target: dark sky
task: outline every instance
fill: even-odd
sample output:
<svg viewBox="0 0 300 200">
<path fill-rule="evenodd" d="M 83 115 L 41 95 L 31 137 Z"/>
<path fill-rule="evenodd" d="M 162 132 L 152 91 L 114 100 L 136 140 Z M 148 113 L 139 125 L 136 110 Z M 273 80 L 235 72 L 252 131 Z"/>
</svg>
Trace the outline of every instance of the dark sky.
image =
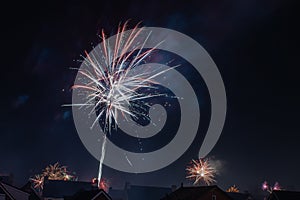
<svg viewBox="0 0 300 200">
<path fill-rule="evenodd" d="M 119 23 L 132 18 L 131 25 L 141 21 L 143 25 L 170 28 L 184 33 L 196 40 L 205 48 L 217 64 L 225 84 L 228 101 L 228 110 L 225 127 L 219 141 L 209 156 L 221 162 L 222 168 L 217 178 L 218 184 L 224 189 L 231 185 L 235 184 L 243 190 L 257 190 L 265 179 L 273 184 L 276 180 L 285 188 L 300 188 L 300 163 L 299 154 L 300 150 L 299 117 L 300 108 L 299 79 L 298 42 L 299 9 L 295 1 L 263 0 L 240 0 L 218 1 L 214 0 L 182 1 L 99 1 L 90 2 L 83 1 L 45 2 L 30 3 L 26 0 L 21 4 L 11 1 L 6 6 L 2 5 L 1 21 L 1 48 L 2 52 L 1 67 L 1 103 L 2 107 L 0 122 L 0 172 L 13 172 L 17 184 L 25 183 L 30 176 L 40 172 L 43 167 L 57 161 L 76 172 L 80 180 L 89 180 L 97 174 L 98 162 L 90 155 L 82 144 L 76 132 L 70 108 L 61 108 L 62 104 L 72 102 L 70 89 L 77 73 L 69 67 L 79 67 L 80 63 L 75 62 L 85 50 L 92 50 L 92 44 L 96 44 L 101 40 L 96 36 L 101 28 L 113 32 Z M 185 182 L 185 167 L 188 161 L 197 156 L 197 151 L 192 149 L 173 164 L 159 171 L 140 175 L 124 173 L 105 167 L 104 174 L 114 187 L 122 187 L 126 180 L 136 184 L 168 186 Z"/>
</svg>

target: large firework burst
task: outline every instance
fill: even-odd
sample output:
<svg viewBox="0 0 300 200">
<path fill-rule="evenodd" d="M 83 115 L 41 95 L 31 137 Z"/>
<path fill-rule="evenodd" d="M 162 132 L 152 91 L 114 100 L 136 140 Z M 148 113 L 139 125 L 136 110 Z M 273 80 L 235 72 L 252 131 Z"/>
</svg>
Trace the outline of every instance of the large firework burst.
<svg viewBox="0 0 300 200">
<path fill-rule="evenodd" d="M 62 166 L 58 163 L 53 164 L 55 165 L 50 165 L 45 168 L 40 175 L 39 173 L 32 178 L 29 179 L 32 181 L 34 188 L 38 189 L 39 190 L 43 190 L 44 180 L 46 176 L 49 180 L 58 180 L 71 181 L 76 179 L 74 175 L 73 175 L 68 171 L 66 166 Z"/>
<path fill-rule="evenodd" d="M 208 159 L 199 159 L 197 160 L 192 160 L 191 164 L 186 168 L 188 174 L 186 178 L 192 179 L 195 182 L 192 184 L 196 185 L 201 183 L 202 180 L 206 185 L 210 185 L 215 182 L 216 182 L 214 178 L 216 173 L 216 171 L 214 167 L 210 164 Z"/>
<path fill-rule="evenodd" d="M 134 27 L 129 34 L 125 34 L 127 22 L 123 26 L 119 26 L 114 47 L 113 48 L 108 44 L 103 30 L 101 36 L 103 40 L 101 50 L 103 55 L 97 55 L 98 53 L 93 52 L 87 53 L 85 50 L 85 56 L 83 62 L 85 68 L 78 71 L 87 81 L 81 84 L 73 85 L 72 89 L 79 89 L 87 91 L 86 96 L 86 102 L 82 104 L 71 104 L 71 106 L 88 107 L 92 107 L 92 114 L 97 113 L 97 117 L 91 127 L 92 128 L 102 118 L 104 118 L 105 126 L 105 132 L 110 132 L 112 128 L 116 128 L 118 123 L 118 115 L 121 114 L 124 116 L 128 115 L 136 119 L 138 115 L 144 114 L 134 109 L 133 110 L 131 105 L 133 101 L 142 100 L 156 96 L 160 96 L 160 94 L 149 94 L 142 92 L 141 88 L 154 88 L 153 84 L 156 84 L 154 78 L 169 70 L 167 70 L 154 72 L 152 71 L 135 74 L 134 71 L 135 67 L 144 62 L 147 57 L 151 54 L 159 44 L 156 47 L 143 51 L 144 46 L 151 33 L 148 34 L 147 37 L 139 38 L 143 28 Z"/>
<path fill-rule="evenodd" d="M 85 102 L 81 104 L 72 104 L 69 106 L 75 106 L 92 108 L 91 115 L 96 113 L 97 117 L 91 126 L 92 129 L 96 123 L 104 124 L 103 129 L 105 134 L 102 145 L 98 176 L 98 180 L 101 180 L 102 170 L 102 164 L 104 160 L 106 149 L 106 134 L 111 132 L 112 128 L 116 129 L 118 124 L 118 116 L 121 115 L 125 117 L 129 116 L 137 119 L 139 115 L 148 118 L 140 109 L 132 109 L 133 102 L 142 102 L 146 99 L 166 94 L 151 94 L 143 92 L 147 89 L 155 88 L 156 83 L 153 79 L 169 70 L 154 70 L 147 72 L 147 70 L 141 73 L 135 73 L 135 68 L 140 64 L 145 63 L 145 59 L 153 52 L 160 43 L 153 48 L 143 50 L 146 43 L 151 33 L 141 36 L 142 28 L 138 28 L 138 24 L 130 32 L 126 32 L 127 22 L 122 26 L 118 27 L 116 38 L 112 47 L 106 39 L 104 31 L 101 32 L 102 43 L 100 52 L 94 51 L 89 53 L 85 52 L 85 56 L 83 56 L 83 67 L 79 69 L 78 73 L 85 79 L 84 83 L 76 84 L 71 88 L 74 90 L 78 88 L 85 98 Z M 134 107 L 142 108 L 150 105 L 144 104 L 134 103 Z"/>
</svg>

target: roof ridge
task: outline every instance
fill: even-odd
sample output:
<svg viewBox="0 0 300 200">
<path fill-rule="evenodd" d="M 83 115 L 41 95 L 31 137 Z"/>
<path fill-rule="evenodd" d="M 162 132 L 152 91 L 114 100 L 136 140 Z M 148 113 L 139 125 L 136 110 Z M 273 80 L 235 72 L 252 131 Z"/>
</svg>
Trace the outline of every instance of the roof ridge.
<svg viewBox="0 0 300 200">
<path fill-rule="evenodd" d="M 132 185 L 129 187 L 146 187 L 159 188 L 167 189 L 171 189 L 171 187 L 165 187 L 155 186 L 151 186 L 145 185 L 147 186 L 139 185 Z"/>
<path fill-rule="evenodd" d="M 9 193 L 1 181 L 0 182 L 0 187 L 12 200 L 16 200 L 13 196 L 13 195 Z"/>
</svg>

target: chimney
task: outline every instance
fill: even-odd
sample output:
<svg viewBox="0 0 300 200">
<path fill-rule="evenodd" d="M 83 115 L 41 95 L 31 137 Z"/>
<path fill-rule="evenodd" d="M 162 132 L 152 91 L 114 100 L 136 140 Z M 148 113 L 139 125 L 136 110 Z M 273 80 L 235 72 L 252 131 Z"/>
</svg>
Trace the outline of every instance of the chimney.
<svg viewBox="0 0 300 200">
<path fill-rule="evenodd" d="M 11 172 L 9 175 L 9 184 L 11 184 L 11 186 L 14 182 L 14 176 Z"/>
</svg>

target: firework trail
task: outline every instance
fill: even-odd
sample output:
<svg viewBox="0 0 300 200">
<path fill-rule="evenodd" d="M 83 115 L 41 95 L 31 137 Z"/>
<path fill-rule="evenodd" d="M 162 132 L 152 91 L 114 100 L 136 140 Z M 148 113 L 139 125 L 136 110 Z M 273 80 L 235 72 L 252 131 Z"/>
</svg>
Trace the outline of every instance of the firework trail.
<svg viewBox="0 0 300 200">
<path fill-rule="evenodd" d="M 215 182 L 216 182 L 214 178 L 216 173 L 216 171 L 214 167 L 212 167 L 208 160 L 209 159 L 200 159 L 198 160 L 192 160 L 192 163 L 186 168 L 188 175 L 186 178 L 194 180 L 194 181 L 193 185 L 200 184 L 200 181 L 202 181 L 207 185 L 209 185 Z"/>
<path fill-rule="evenodd" d="M 102 122 L 105 135 L 103 140 L 99 165 L 99 170 L 98 179 L 101 180 L 102 172 L 102 165 L 104 160 L 106 149 L 106 133 L 110 134 L 112 129 L 117 129 L 119 115 L 122 115 L 126 120 L 128 116 L 136 120 L 140 116 L 148 117 L 145 113 L 140 111 L 140 109 L 133 109 L 132 104 L 142 109 L 142 105 L 134 104 L 135 101 L 142 102 L 146 99 L 164 95 L 166 94 L 148 94 L 141 91 L 147 91 L 144 89 L 156 88 L 154 78 L 177 66 L 165 70 L 149 71 L 148 73 L 146 69 L 143 73 L 134 74 L 135 67 L 146 62 L 145 60 L 161 43 L 158 44 L 153 48 L 143 51 L 144 46 L 148 39 L 151 33 L 145 36 L 141 37 L 142 28 L 138 28 L 138 25 L 133 28 L 129 34 L 125 34 L 127 22 L 122 26 L 118 27 L 115 43 L 112 48 L 107 39 L 103 30 L 101 31 L 102 42 L 100 55 L 92 51 L 89 54 L 85 52 L 86 56 L 82 58 L 86 69 L 79 69 L 78 72 L 87 80 L 84 84 L 72 86 L 72 89 L 79 89 L 85 91 L 84 95 L 86 99 L 84 103 L 80 104 L 63 105 L 66 106 L 75 106 L 92 108 L 91 115 L 96 113 L 97 117 L 91 126 L 92 129 L 97 123 Z M 100 187 L 100 181 L 97 185 Z"/>
<path fill-rule="evenodd" d="M 100 185 L 101 183 L 102 170 L 103 164 L 102 164 L 104 160 L 106 151 L 106 147 L 107 137 L 105 134 L 104 139 L 102 145 L 101 157 L 100 158 L 99 165 L 98 180 L 99 180 L 98 183 L 98 187 L 102 186 Z"/>
</svg>

